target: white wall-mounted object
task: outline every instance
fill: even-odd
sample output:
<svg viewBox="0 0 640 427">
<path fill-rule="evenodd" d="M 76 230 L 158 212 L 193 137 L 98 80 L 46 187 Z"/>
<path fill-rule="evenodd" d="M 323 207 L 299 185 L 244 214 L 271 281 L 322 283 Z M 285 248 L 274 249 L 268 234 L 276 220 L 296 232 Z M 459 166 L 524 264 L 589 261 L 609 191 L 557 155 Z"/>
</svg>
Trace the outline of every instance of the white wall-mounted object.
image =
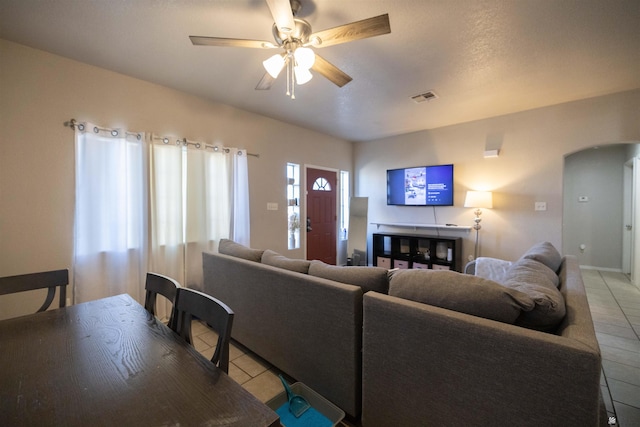
<svg viewBox="0 0 640 427">
<path fill-rule="evenodd" d="M 535 203 L 534 207 L 535 211 L 545 211 L 547 210 L 547 206 L 546 202 L 535 202 Z"/>
</svg>

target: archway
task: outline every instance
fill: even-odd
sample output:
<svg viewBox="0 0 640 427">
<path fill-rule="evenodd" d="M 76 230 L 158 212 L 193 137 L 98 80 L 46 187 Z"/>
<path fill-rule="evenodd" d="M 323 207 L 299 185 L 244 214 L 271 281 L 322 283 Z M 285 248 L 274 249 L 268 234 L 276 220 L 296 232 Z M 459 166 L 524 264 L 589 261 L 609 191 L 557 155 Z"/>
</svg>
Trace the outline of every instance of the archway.
<svg viewBox="0 0 640 427">
<path fill-rule="evenodd" d="M 589 148 L 566 156 L 564 164 L 563 195 L 563 253 L 577 256 L 581 266 L 628 273 L 639 273 L 637 257 L 640 253 L 636 248 L 640 243 L 640 238 L 633 238 L 639 234 L 640 222 L 634 220 L 633 216 L 637 217 L 638 209 L 633 206 L 637 194 L 625 186 L 631 185 L 634 174 L 625 171 L 630 160 L 640 156 L 640 143 L 624 143 Z M 636 213 L 631 215 L 632 210 Z"/>
</svg>

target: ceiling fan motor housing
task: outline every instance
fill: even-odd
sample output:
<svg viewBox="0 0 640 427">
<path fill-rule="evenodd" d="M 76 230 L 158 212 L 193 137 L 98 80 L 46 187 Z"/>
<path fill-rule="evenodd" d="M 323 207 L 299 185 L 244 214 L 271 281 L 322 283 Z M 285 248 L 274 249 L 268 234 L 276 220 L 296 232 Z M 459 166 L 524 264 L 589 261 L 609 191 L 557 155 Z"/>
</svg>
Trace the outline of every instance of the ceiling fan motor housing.
<svg viewBox="0 0 640 427">
<path fill-rule="evenodd" d="M 290 33 L 286 34 L 279 31 L 275 23 L 272 29 L 274 38 L 279 46 L 284 46 L 285 42 L 296 42 L 302 45 L 306 44 L 309 40 L 309 38 L 312 33 L 311 25 L 305 20 L 300 18 L 294 18 L 295 25 L 295 29 Z"/>
</svg>

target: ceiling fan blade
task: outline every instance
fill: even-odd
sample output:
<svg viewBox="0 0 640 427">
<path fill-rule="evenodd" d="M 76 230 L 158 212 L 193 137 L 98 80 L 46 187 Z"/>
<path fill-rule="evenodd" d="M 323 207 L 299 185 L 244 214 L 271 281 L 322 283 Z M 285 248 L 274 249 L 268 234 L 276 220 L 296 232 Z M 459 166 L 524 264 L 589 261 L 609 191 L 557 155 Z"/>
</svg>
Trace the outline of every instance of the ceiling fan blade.
<svg viewBox="0 0 640 427">
<path fill-rule="evenodd" d="M 224 47 L 237 47 L 258 48 L 265 49 L 276 48 L 277 46 L 271 42 L 256 40 L 238 39 L 214 37 L 196 36 L 189 36 L 190 39 L 193 45 L 217 46 Z"/>
<path fill-rule="evenodd" d="M 312 44 L 320 48 L 356 40 L 387 34 L 391 32 L 388 13 L 379 16 L 366 19 L 348 24 L 317 32 L 311 35 L 309 39 L 313 41 L 316 37 L 319 41 Z"/>
<path fill-rule="evenodd" d="M 272 77 L 269 73 L 265 73 L 264 75 L 256 87 L 255 90 L 269 90 L 275 81 L 276 79 Z"/>
<path fill-rule="evenodd" d="M 292 10 L 290 0 L 265 0 L 270 10 L 277 28 L 281 32 L 287 34 L 291 33 L 295 28 L 295 24 Z"/>
<path fill-rule="evenodd" d="M 312 69 L 322 75 L 329 80 L 341 88 L 352 80 L 351 77 L 323 58 L 320 55 L 316 54 L 315 58 L 315 62 Z"/>
</svg>

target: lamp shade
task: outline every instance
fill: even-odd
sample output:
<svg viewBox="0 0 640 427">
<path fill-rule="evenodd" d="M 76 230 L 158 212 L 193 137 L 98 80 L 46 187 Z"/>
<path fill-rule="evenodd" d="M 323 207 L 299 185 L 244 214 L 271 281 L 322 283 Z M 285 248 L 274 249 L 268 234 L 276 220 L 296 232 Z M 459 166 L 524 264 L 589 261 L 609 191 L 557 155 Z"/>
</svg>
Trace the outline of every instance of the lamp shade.
<svg viewBox="0 0 640 427">
<path fill-rule="evenodd" d="M 296 61 L 296 65 L 305 69 L 308 70 L 314 65 L 315 61 L 315 54 L 313 50 L 309 48 L 305 47 L 300 47 L 295 50 L 294 55 Z"/>
<path fill-rule="evenodd" d="M 493 208 L 492 192 L 488 191 L 467 191 L 465 200 L 464 207 L 471 208 Z"/>
<path fill-rule="evenodd" d="M 264 61 L 263 60 L 263 65 L 266 71 L 274 78 L 276 78 L 284 67 L 285 63 L 284 56 L 281 54 L 276 54 Z"/>
<path fill-rule="evenodd" d="M 296 82 L 297 84 L 302 85 L 306 83 L 311 80 L 313 76 L 309 70 L 307 69 L 302 68 L 299 66 L 295 66 L 294 69 L 295 76 Z"/>
</svg>

